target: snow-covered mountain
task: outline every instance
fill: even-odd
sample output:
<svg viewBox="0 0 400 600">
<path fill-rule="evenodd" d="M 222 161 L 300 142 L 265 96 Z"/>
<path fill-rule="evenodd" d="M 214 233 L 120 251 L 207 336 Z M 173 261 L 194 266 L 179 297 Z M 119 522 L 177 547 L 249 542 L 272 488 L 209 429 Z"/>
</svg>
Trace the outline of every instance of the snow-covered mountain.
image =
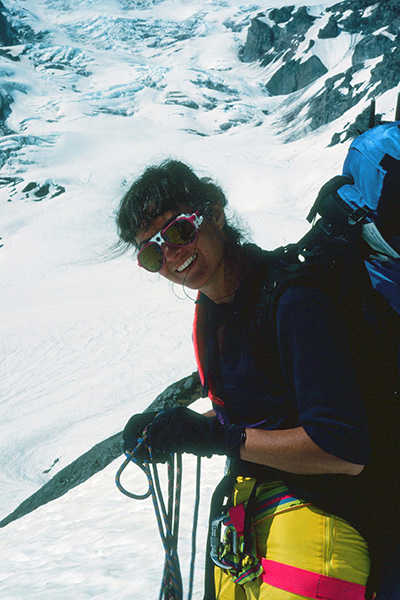
<svg viewBox="0 0 400 600">
<path fill-rule="evenodd" d="M 363 0 L 337 3 L 322 10 L 320 5 L 312 9 L 305 6 L 286 6 L 259 13 L 251 22 L 246 41 L 240 52 L 241 59 L 246 62 L 257 60 L 267 68 L 266 89 L 273 96 L 288 97 L 284 120 L 289 131 L 288 139 L 293 138 L 292 128 L 297 125 L 297 137 L 343 117 L 354 106 L 365 106 L 364 100 L 380 96 L 398 86 L 400 61 L 400 8 L 398 3 L 387 0 L 375 3 Z M 339 121 L 331 144 L 350 138 L 355 126 L 362 129 L 368 126 L 369 107 L 357 115 L 356 124 Z"/>
<path fill-rule="evenodd" d="M 377 112 L 392 120 L 400 81 L 400 7 L 390 0 L 292 3 L 276 0 L 265 3 L 211 0 L 1 0 L 0 5 L 0 185 L 1 350 L 0 409 L 1 520 L 56 473 L 98 443 L 121 430 L 130 415 L 143 409 L 170 383 L 194 371 L 191 337 L 192 302 L 166 283 L 137 269 L 131 256 L 115 256 L 115 210 L 126 187 L 147 165 L 171 156 L 189 162 L 199 173 L 211 176 L 221 184 L 235 209 L 246 219 L 255 241 L 268 249 L 297 238 L 308 228 L 304 218 L 321 184 L 340 171 L 352 129 L 363 126 L 372 96 L 377 100 Z M 1 597 L 7 600 L 86 598 L 156 598 L 160 578 L 161 549 L 150 502 L 133 502 L 119 494 L 113 482 L 118 460 L 84 484 L 1 530 Z M 204 461 L 202 516 L 199 534 L 199 561 L 194 598 L 201 598 L 202 557 L 209 494 L 222 469 L 221 460 Z M 189 456 L 184 465 L 185 495 L 181 556 L 188 554 L 194 464 Z M 134 472 L 130 484 L 137 486 Z"/>
</svg>

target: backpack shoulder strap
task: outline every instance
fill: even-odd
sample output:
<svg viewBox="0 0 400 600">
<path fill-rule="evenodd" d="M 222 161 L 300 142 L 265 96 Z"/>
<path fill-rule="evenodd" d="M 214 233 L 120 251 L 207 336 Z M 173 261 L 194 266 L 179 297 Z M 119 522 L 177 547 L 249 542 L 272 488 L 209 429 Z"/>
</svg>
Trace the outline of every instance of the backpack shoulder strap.
<svg viewBox="0 0 400 600">
<path fill-rule="evenodd" d="M 328 251 L 327 247 L 333 244 L 333 240 L 327 240 L 325 234 L 320 236 L 323 240 L 324 247 L 314 242 L 318 235 L 313 229 L 308 232 L 314 243 L 308 242 L 307 235 L 297 243 L 282 247 L 268 253 L 266 260 L 267 268 L 259 289 L 259 296 L 255 311 L 257 328 L 269 321 L 274 330 L 276 326 L 276 315 L 280 299 L 286 290 L 293 285 L 304 285 L 318 287 L 331 294 L 335 277 L 335 271 L 339 265 L 337 244 Z M 343 255 L 343 250 L 340 246 L 340 250 Z M 342 247 L 343 242 L 339 241 Z"/>
</svg>

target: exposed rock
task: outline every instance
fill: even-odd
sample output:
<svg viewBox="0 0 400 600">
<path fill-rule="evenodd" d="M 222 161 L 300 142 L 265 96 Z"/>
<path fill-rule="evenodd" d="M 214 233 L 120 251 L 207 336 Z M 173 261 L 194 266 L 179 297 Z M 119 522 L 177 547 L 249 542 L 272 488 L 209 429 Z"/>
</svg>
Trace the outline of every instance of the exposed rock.
<svg viewBox="0 0 400 600">
<path fill-rule="evenodd" d="M 329 18 L 324 27 L 318 31 L 317 37 L 322 40 L 340 36 L 342 31 L 351 34 L 361 34 L 353 52 L 351 68 L 321 84 L 321 88 L 314 98 L 305 100 L 308 104 L 295 108 L 298 114 L 304 106 L 307 110 L 308 124 L 313 130 L 341 116 L 364 97 L 370 98 L 372 94 L 377 95 L 394 88 L 400 83 L 400 14 L 397 4 L 390 0 L 345 0 L 323 10 Z M 291 5 L 260 13 L 253 19 L 249 28 L 245 45 L 240 49 L 240 59 L 246 62 L 258 60 L 264 67 L 280 59 L 283 63 L 266 84 L 267 91 L 273 95 L 288 95 L 304 88 L 328 72 L 320 59 L 311 54 L 316 38 L 312 35 L 307 48 L 301 47 L 301 56 L 297 52 L 307 33 L 317 17 L 311 16 L 305 6 L 296 9 Z M 365 67 L 366 61 L 375 59 L 382 58 L 364 79 L 357 74 Z M 292 114 L 285 117 L 284 122 L 289 122 L 294 118 Z"/>
<path fill-rule="evenodd" d="M 325 27 L 318 31 L 318 38 L 322 39 L 337 38 L 340 33 L 340 29 L 337 22 L 336 18 L 333 16 L 331 16 L 328 21 L 328 22 Z"/>
<path fill-rule="evenodd" d="M 18 184 L 23 183 L 24 180 L 20 177 L 15 176 L 11 177 L 10 176 L 6 176 L 4 177 L 0 177 L 0 188 L 7 186 L 14 186 Z"/>
<path fill-rule="evenodd" d="M 234 32 L 240 32 L 247 26 L 247 22 L 242 22 L 238 23 L 233 20 L 228 18 L 223 23 L 224 27 Z"/>
<path fill-rule="evenodd" d="M 12 2 L 9 7 L 5 9 L 3 2 L 0 1 L 0 45 L 7 46 L 13 46 L 30 42 L 35 43 L 45 38 L 49 35 L 48 32 L 44 31 L 35 32 L 26 22 L 21 16 L 25 13 L 24 9 L 16 8 Z"/>
<path fill-rule="evenodd" d="M 339 20 L 339 24 L 342 29 L 350 33 L 357 33 L 370 34 L 382 28 L 388 28 L 393 34 L 398 31 L 400 20 L 400 14 L 397 3 L 392 0 L 347 0 L 327 8 L 327 12 L 332 12 Z"/>
<path fill-rule="evenodd" d="M 170 385 L 162 392 L 159 394 L 146 410 L 147 411 L 156 411 L 171 408 L 178 405 L 186 407 L 201 397 L 202 393 L 202 388 L 197 371 Z"/>
<path fill-rule="evenodd" d="M 372 69 L 366 86 L 361 83 L 354 84 L 352 81 L 366 57 L 373 58 L 373 54 L 381 55 L 381 43 L 386 44 L 384 40 L 375 42 L 371 39 L 371 46 L 368 45 L 369 36 L 364 38 L 365 42 L 358 51 L 353 66 L 344 73 L 328 79 L 322 91 L 308 103 L 308 115 L 312 129 L 317 128 L 334 120 L 342 115 L 361 100 L 364 95 L 368 98 L 376 97 L 387 91 L 397 87 L 400 83 L 400 48 L 389 40 L 391 45 L 390 52 L 382 56 L 382 60 Z M 340 133 L 340 141 L 347 139 Z M 339 140 L 336 136 L 332 143 Z M 356 123 L 355 127 L 360 127 L 360 123 Z"/>
<path fill-rule="evenodd" d="M 369 124 L 371 109 L 368 107 L 357 116 L 354 122 L 350 124 L 346 127 L 344 131 L 335 133 L 332 137 L 331 141 L 328 147 L 330 147 L 345 141 L 349 139 L 354 139 L 369 128 Z M 381 115 L 377 115 L 378 117 Z"/>
<path fill-rule="evenodd" d="M 371 70 L 371 86 L 378 84 L 374 88 L 374 95 L 378 96 L 382 94 L 386 91 L 397 87 L 400 83 L 400 45 L 388 55 L 383 57 L 381 61 Z"/>
<path fill-rule="evenodd" d="M 66 191 L 64 186 L 55 183 L 50 178 L 42 183 L 32 182 L 26 183 L 23 178 L 17 176 L 9 177 L 5 177 L 0 177 L 0 188 L 7 187 L 9 191 L 8 198 L 8 202 L 27 200 L 38 202 L 44 200 L 52 199 L 62 194 Z"/>
<path fill-rule="evenodd" d="M 184 94 L 180 92 L 169 92 L 166 96 L 164 102 L 165 105 L 175 105 L 184 106 L 184 107 L 197 110 L 200 107 L 197 103 L 190 99 Z"/>
<path fill-rule="evenodd" d="M 63 186 L 55 184 L 52 180 L 46 180 L 44 183 L 30 182 L 22 189 L 22 193 L 25 197 L 25 199 L 29 199 L 37 202 L 46 199 L 44 198 L 51 199 L 60 195 L 65 192 L 65 188 Z"/>
<path fill-rule="evenodd" d="M 297 11 L 293 13 L 294 7 L 290 6 L 279 9 L 274 9 L 268 12 L 257 15 L 251 22 L 246 41 L 239 54 L 240 59 L 244 62 L 248 62 L 259 60 L 265 66 L 277 58 L 283 55 L 285 61 L 290 60 L 298 46 L 305 38 L 306 33 L 315 20 L 315 18 L 309 14 L 306 7 L 300 7 Z M 276 23 L 272 27 L 265 21 L 266 17 Z M 278 23 L 285 23 L 285 26 L 278 25 Z"/>
<path fill-rule="evenodd" d="M 335 76 L 326 80 L 323 90 L 308 103 L 309 108 L 307 116 L 310 120 L 310 125 L 313 130 L 323 125 L 336 119 L 362 99 L 357 91 L 361 84 L 352 87 L 351 82 L 355 69 L 351 67 L 346 73 Z"/>
<path fill-rule="evenodd" d="M 13 131 L 7 126 L 6 121 L 12 111 L 11 106 L 14 100 L 13 100 L 12 96 L 0 91 L 0 135 L 4 136 L 5 135 L 9 135 Z"/>
<path fill-rule="evenodd" d="M 244 62 L 250 62 L 258 60 L 266 54 L 267 54 L 272 47 L 275 39 L 272 28 L 266 23 L 258 18 L 253 18 L 251 24 L 248 30 L 246 42 L 240 52 L 240 59 Z"/>
<path fill-rule="evenodd" d="M 244 116 L 240 118 L 233 118 L 223 123 L 219 126 L 219 129 L 223 132 L 230 130 L 231 128 L 239 126 L 248 123 L 252 120 L 252 118 L 248 116 Z M 261 125 L 263 121 L 257 120 L 259 121 L 254 122 L 254 126 L 257 127 Z"/>
<path fill-rule="evenodd" d="M 18 43 L 15 32 L 9 22 L 8 17 L 8 12 L 5 8 L 3 2 L 0 1 L 0 45 L 5 46 L 11 46 Z"/>
<path fill-rule="evenodd" d="M 0 521 L 0 527 L 4 527 L 13 521 L 24 516 L 45 504 L 60 497 L 73 488 L 87 480 L 91 476 L 103 469 L 113 460 L 121 455 L 122 441 L 122 433 L 118 433 L 102 442 L 96 445 L 69 465 L 60 471 L 49 481 L 36 492 L 19 505 L 13 512 Z"/>
<path fill-rule="evenodd" d="M 305 35 L 311 26 L 314 22 L 316 18 L 310 15 L 306 6 L 302 6 L 294 13 L 292 17 L 288 22 L 285 28 L 287 33 L 292 36 L 297 36 L 303 39 Z"/>
<path fill-rule="evenodd" d="M 376 35 L 369 34 L 356 44 L 352 59 L 352 64 L 362 63 L 366 60 L 381 56 L 386 56 L 390 53 L 394 45 L 392 40 L 383 34 Z"/>
<path fill-rule="evenodd" d="M 294 5 L 290 6 L 283 7 L 279 9 L 272 9 L 269 14 L 270 19 L 271 19 L 277 24 L 288 22 L 291 17 L 294 9 Z"/>
<path fill-rule="evenodd" d="M 318 57 L 314 55 L 304 62 L 300 62 L 300 60 L 293 60 L 283 64 L 281 68 L 275 73 L 267 84 L 266 87 L 270 94 L 275 95 L 285 95 L 300 90 L 313 82 L 328 71 Z"/>
<path fill-rule="evenodd" d="M 11 53 L 9 48 L 0 48 L 0 56 L 5 58 L 11 61 L 15 62 L 19 62 L 20 60 L 20 58 L 18 54 Z"/>
<path fill-rule="evenodd" d="M 235 89 L 229 86 L 222 80 L 216 77 L 197 75 L 197 79 L 192 79 L 191 81 L 194 85 L 214 91 L 219 92 L 230 95 L 238 96 L 238 91 Z"/>
<path fill-rule="evenodd" d="M 70 490 L 84 482 L 92 476 L 109 465 L 114 460 L 122 455 L 122 432 L 120 432 L 97 444 L 92 448 L 59 472 L 41 488 L 18 506 L 14 511 L 0 522 L 0 527 L 4 527 L 11 522 L 29 513 L 43 505 L 62 496 Z M 190 375 L 170 385 L 152 402 L 145 412 L 163 410 L 178 405 L 188 406 L 201 396 L 201 386 L 197 371 Z"/>
</svg>

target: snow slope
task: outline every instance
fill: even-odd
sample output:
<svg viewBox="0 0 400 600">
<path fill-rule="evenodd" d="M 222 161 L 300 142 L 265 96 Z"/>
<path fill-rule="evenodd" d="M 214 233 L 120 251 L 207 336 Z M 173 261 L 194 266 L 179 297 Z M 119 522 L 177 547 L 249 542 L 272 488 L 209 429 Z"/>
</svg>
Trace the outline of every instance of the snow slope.
<svg viewBox="0 0 400 600">
<path fill-rule="evenodd" d="M 143 410 L 165 386 L 195 370 L 191 341 L 192 300 L 163 281 L 138 269 L 131 255 L 114 257 L 116 207 L 127 185 L 147 165 L 172 156 L 190 163 L 198 173 L 213 176 L 226 191 L 233 208 L 246 218 L 255 241 L 268 249 L 295 239 L 307 229 L 304 217 L 317 191 L 327 178 L 339 172 L 346 146 L 326 147 L 337 127 L 334 123 L 286 145 L 279 124 L 287 100 L 268 96 L 263 85 L 267 71 L 257 64 L 242 64 L 237 56 L 251 18 L 267 5 L 240 1 L 148 0 L 2 0 L 22 41 L 0 56 L 1 89 L 14 99 L 7 125 L 12 132 L 0 139 L 1 296 L 0 459 L 1 519 L 63 467 L 103 439 L 121 430 L 131 414 Z M 119 460 L 75 490 L 0 530 L 0 596 L 6 600 L 43 600 L 156 598 L 161 577 L 162 554 L 150 500 L 138 503 L 121 495 L 113 483 Z M 209 496 L 224 467 L 221 459 L 204 460 L 198 567 L 194 598 L 200 599 L 205 531 Z M 188 564 L 194 461 L 186 456 L 184 468 L 185 490 L 182 523 L 182 563 Z M 391 116 L 396 90 L 381 97 L 379 110 Z M 332 57 L 337 48 L 318 40 L 319 55 Z M 315 12 L 330 3 L 308 2 Z M 345 119 L 355 118 L 360 108 L 356 106 Z M 283 7 L 287 2 L 271 0 L 270 6 Z M 34 195 L 45 186 L 45 196 Z M 138 485 L 132 471 L 130 484 Z"/>
</svg>

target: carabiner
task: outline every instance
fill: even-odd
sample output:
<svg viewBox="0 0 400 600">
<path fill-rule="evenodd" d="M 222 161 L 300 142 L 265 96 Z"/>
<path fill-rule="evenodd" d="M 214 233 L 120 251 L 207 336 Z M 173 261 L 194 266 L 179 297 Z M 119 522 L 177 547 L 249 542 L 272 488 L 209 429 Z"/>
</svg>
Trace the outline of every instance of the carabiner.
<svg viewBox="0 0 400 600">
<path fill-rule="evenodd" d="M 211 522 L 210 533 L 210 556 L 215 565 L 223 569 L 231 568 L 228 564 L 223 562 L 220 558 L 221 553 L 223 545 L 223 543 L 221 540 L 221 526 L 222 522 L 226 519 L 227 515 L 223 513 L 217 517 Z M 237 535 L 236 531 L 233 531 L 232 545 L 233 553 L 236 554 L 237 550 Z"/>
</svg>

